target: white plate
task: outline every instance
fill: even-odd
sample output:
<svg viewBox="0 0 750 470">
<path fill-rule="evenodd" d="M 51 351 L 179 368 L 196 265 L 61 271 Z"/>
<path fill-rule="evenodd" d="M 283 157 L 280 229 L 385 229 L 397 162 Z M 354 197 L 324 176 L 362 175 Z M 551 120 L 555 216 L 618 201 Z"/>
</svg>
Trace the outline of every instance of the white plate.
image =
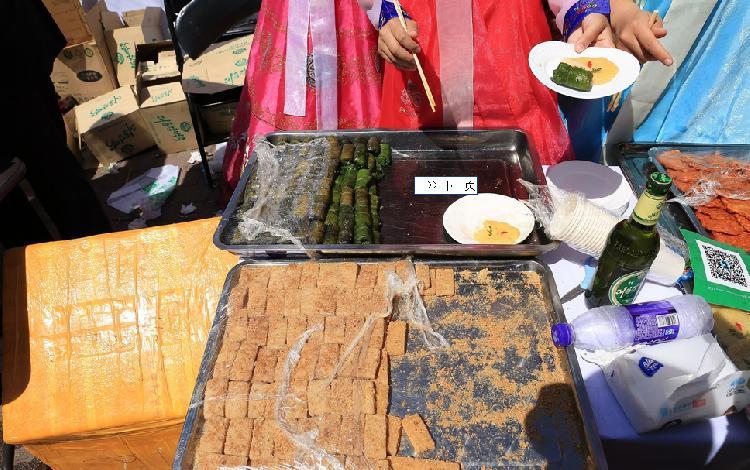
<svg viewBox="0 0 750 470">
<path fill-rule="evenodd" d="M 575 52 L 574 45 L 556 41 L 549 41 L 536 45 L 529 54 L 529 65 L 536 78 L 543 84 L 557 93 L 581 99 L 595 99 L 613 95 L 624 90 L 634 83 L 640 72 L 640 65 L 638 61 L 632 54 L 613 48 L 590 47 L 579 54 Z M 618 66 L 619 71 L 613 80 L 603 85 L 594 85 L 590 92 L 582 92 L 558 85 L 551 80 L 552 74 L 562 60 L 573 57 L 607 58 Z"/>
<path fill-rule="evenodd" d="M 566 191 L 581 193 L 593 203 L 619 216 L 626 210 L 632 194 L 630 187 L 623 175 L 604 165 L 586 161 L 566 161 L 550 167 L 545 175 L 549 186 Z"/>
<path fill-rule="evenodd" d="M 447 208 L 443 216 L 443 225 L 450 236 L 459 243 L 466 244 L 480 244 L 473 237 L 474 233 L 481 228 L 484 221 L 491 220 L 505 222 L 517 228 L 520 233 L 514 244 L 524 241 L 529 235 L 533 229 L 535 220 L 533 215 L 526 205 L 515 199 L 502 195 L 487 193 L 465 196 L 455 201 Z"/>
</svg>

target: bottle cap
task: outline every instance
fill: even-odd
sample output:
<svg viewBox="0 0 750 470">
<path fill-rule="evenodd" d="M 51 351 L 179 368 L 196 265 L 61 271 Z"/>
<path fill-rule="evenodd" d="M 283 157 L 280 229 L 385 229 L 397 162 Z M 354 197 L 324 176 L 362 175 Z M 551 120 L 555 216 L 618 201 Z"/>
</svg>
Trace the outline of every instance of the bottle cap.
<svg viewBox="0 0 750 470">
<path fill-rule="evenodd" d="M 654 172 L 649 175 L 646 189 L 655 196 L 662 196 L 667 194 L 670 188 L 672 183 L 672 179 L 666 173 L 658 172 Z"/>
<path fill-rule="evenodd" d="M 573 342 L 573 330 L 571 325 L 567 323 L 559 323 L 552 326 L 551 330 L 552 334 L 552 340 L 555 345 L 559 347 L 565 347 L 570 346 Z"/>
</svg>

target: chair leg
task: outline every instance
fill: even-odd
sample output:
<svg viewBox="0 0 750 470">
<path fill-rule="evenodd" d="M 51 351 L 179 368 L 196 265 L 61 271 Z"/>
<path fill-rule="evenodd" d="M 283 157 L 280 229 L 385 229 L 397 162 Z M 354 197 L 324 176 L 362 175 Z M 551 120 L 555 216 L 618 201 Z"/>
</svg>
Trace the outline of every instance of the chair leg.
<svg viewBox="0 0 750 470">
<path fill-rule="evenodd" d="M 14 466 L 15 450 L 15 446 L 3 443 L 2 448 L 2 470 L 13 470 Z"/>
<path fill-rule="evenodd" d="M 19 187 L 25 195 L 29 203 L 49 233 L 53 240 L 60 240 L 61 236 L 58 229 L 36 196 L 29 182 L 24 178 L 19 183 Z"/>
</svg>

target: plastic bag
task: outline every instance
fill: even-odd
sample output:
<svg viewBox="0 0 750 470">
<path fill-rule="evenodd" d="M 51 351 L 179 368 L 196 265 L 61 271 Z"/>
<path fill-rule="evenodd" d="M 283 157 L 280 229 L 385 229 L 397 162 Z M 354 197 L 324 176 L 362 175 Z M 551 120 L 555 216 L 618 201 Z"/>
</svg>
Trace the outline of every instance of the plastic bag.
<svg viewBox="0 0 750 470">
<path fill-rule="evenodd" d="M 161 216 L 161 208 L 176 186 L 180 170 L 178 166 L 171 164 L 149 170 L 140 176 L 127 183 L 108 197 L 107 204 L 122 212 L 127 214 L 137 209 L 141 210 L 143 219 L 148 220 Z"/>
</svg>

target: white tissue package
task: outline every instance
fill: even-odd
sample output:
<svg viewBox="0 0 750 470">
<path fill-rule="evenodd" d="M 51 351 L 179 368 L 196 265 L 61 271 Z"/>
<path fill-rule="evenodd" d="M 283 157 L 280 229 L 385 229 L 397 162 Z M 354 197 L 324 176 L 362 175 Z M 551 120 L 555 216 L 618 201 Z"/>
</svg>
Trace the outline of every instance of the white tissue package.
<svg viewBox="0 0 750 470">
<path fill-rule="evenodd" d="M 690 421 L 705 419 L 732 413 L 750 405 L 750 371 L 740 371 L 733 365 L 712 335 L 707 335 L 640 348 L 621 355 L 602 368 L 607 382 L 636 431 L 642 433 Z"/>
</svg>

